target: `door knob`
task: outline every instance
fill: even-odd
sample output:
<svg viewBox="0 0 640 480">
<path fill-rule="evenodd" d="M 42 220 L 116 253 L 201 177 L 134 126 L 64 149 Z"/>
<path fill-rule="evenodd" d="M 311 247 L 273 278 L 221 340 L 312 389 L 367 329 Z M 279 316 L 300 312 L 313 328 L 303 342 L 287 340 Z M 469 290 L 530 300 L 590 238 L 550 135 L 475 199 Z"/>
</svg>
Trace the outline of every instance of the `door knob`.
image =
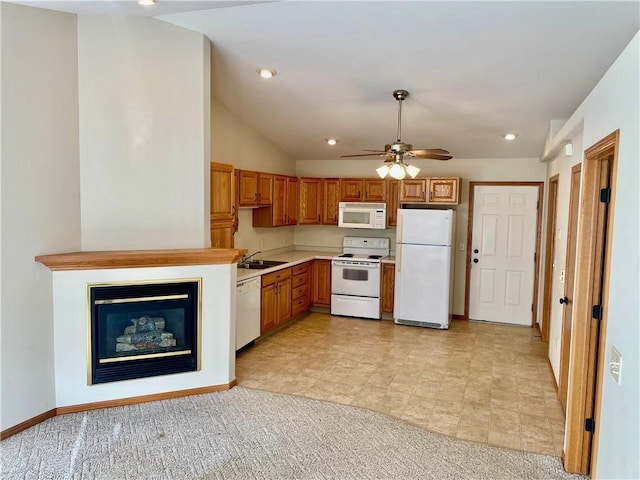
<svg viewBox="0 0 640 480">
<path fill-rule="evenodd" d="M 478 263 L 480 261 L 476 258 L 474 258 L 473 261 L 474 263 Z"/>
<path fill-rule="evenodd" d="M 560 304 L 568 304 L 569 299 L 565 295 L 565 297 L 560 298 L 560 301 L 559 299 Z"/>
</svg>

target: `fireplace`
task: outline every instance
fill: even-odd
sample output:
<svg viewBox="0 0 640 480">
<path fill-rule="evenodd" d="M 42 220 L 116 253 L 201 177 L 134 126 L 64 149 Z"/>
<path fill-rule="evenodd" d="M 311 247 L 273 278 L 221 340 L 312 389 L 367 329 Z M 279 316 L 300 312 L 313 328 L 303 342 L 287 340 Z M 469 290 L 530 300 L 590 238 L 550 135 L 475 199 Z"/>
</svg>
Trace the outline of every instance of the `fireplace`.
<svg viewBox="0 0 640 480">
<path fill-rule="evenodd" d="M 89 313 L 88 372 L 88 385 L 200 370 L 201 290 L 201 279 L 183 279 L 133 283 L 88 284 Z"/>
</svg>

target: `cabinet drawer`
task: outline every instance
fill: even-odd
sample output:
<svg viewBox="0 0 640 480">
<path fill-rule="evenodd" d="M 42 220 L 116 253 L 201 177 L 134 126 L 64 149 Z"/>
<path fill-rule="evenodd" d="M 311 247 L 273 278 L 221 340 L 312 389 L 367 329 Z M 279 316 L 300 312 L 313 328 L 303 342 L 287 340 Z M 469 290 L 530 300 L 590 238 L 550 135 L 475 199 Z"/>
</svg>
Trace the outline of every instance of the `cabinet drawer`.
<svg viewBox="0 0 640 480">
<path fill-rule="evenodd" d="M 292 285 L 294 288 L 302 285 L 305 284 L 309 283 L 310 276 L 307 272 L 307 274 L 303 274 L 295 275 L 292 280 Z"/>
<path fill-rule="evenodd" d="M 292 267 L 293 275 L 299 275 L 303 273 L 307 273 L 310 272 L 310 262 L 304 262 L 306 263 L 299 264 Z"/>
<path fill-rule="evenodd" d="M 266 286 L 291 277 L 291 268 L 286 268 L 262 276 L 262 286 Z"/>
<path fill-rule="evenodd" d="M 292 291 L 292 300 L 296 300 L 302 297 L 306 297 L 308 301 L 310 297 L 310 292 L 308 283 L 303 285 L 296 287 L 294 287 Z"/>
<path fill-rule="evenodd" d="M 301 298 L 292 302 L 292 317 L 304 312 L 309 309 L 309 305 L 310 303 L 308 298 Z"/>
</svg>

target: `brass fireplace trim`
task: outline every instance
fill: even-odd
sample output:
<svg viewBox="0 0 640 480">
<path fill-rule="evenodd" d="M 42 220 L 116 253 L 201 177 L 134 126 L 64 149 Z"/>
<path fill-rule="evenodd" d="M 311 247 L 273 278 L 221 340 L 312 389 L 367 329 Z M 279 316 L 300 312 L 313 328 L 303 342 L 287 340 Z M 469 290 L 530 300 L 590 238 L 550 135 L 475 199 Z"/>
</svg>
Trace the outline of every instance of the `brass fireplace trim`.
<svg viewBox="0 0 640 480">
<path fill-rule="evenodd" d="M 128 356 L 111 358 L 107 359 L 100 359 L 98 363 L 102 364 L 115 363 L 124 361 L 141 359 L 156 358 L 184 355 L 188 355 L 192 353 L 192 350 L 189 349 L 187 350 L 176 351 L 159 353 L 136 355 Z"/>
<path fill-rule="evenodd" d="M 87 377 L 87 385 L 93 386 L 92 377 L 93 374 L 91 353 L 91 313 L 93 306 L 91 300 L 91 289 L 97 287 L 124 286 L 175 283 L 197 283 L 197 312 L 196 367 L 196 371 L 201 371 L 202 343 L 202 277 L 196 277 L 192 278 L 164 279 L 141 280 L 137 281 L 107 282 L 88 283 L 86 291 L 86 355 Z M 191 353 L 191 350 L 176 352 L 176 354 L 184 354 Z M 135 358 L 141 358 L 146 357 L 146 355 L 142 355 Z M 162 353 L 156 355 L 163 356 L 168 356 Z"/>
<path fill-rule="evenodd" d="M 183 299 L 188 298 L 188 294 L 179 294 L 175 295 L 156 296 L 144 297 L 131 298 L 121 299 L 101 300 L 97 300 L 93 303 L 96 305 L 117 304 L 121 303 L 138 302 L 154 301 L 158 300 L 162 300 Z"/>
</svg>

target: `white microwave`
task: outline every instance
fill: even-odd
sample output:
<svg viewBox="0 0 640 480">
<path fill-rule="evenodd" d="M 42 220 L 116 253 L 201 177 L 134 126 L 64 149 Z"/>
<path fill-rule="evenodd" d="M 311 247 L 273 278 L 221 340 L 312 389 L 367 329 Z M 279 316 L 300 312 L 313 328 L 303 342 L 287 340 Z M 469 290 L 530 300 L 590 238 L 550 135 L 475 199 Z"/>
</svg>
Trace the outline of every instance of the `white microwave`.
<svg viewBox="0 0 640 480">
<path fill-rule="evenodd" d="M 338 226 L 345 228 L 378 229 L 386 229 L 386 203 L 343 202 L 339 202 L 338 214 Z"/>
</svg>

